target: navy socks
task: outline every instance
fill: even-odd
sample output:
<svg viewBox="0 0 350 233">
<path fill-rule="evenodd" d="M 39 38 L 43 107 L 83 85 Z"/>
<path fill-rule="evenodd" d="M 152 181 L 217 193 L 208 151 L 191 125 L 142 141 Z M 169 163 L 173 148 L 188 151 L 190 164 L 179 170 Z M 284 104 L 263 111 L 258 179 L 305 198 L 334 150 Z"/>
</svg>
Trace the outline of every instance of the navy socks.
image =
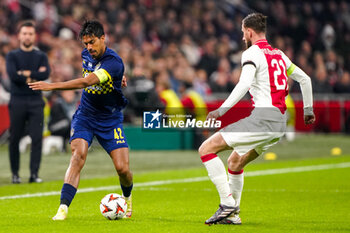
<svg viewBox="0 0 350 233">
<path fill-rule="evenodd" d="M 130 185 L 132 186 L 126 187 L 121 184 L 121 187 L 124 197 L 128 197 L 132 194 L 131 193 L 133 187 L 133 184 Z"/>
<path fill-rule="evenodd" d="M 61 195 L 60 204 L 64 204 L 68 206 L 70 205 L 77 191 L 77 189 L 71 185 L 67 183 L 64 183 L 61 191 Z"/>
<path fill-rule="evenodd" d="M 64 183 L 61 191 L 61 195 L 60 204 L 64 204 L 68 206 L 70 205 L 77 191 L 77 189 L 71 185 L 67 183 Z M 121 185 L 121 187 L 123 194 L 125 197 L 129 197 L 131 194 L 132 189 L 133 187 L 133 183 L 131 186 L 127 187 Z"/>
</svg>

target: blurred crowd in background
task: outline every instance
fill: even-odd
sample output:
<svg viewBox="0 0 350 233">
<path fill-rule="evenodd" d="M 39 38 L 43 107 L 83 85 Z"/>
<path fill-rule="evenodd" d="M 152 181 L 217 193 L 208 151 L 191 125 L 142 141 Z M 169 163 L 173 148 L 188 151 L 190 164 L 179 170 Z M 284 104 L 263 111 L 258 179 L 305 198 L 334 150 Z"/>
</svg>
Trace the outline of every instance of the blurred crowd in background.
<svg viewBox="0 0 350 233">
<path fill-rule="evenodd" d="M 11 0 L 0 0 L 0 77 L 1 81 L 0 98 L 6 102 L 9 81 L 5 68 L 5 56 L 9 51 L 18 47 L 16 36 L 16 26 L 22 19 L 34 19 L 37 25 L 38 40 L 37 47 L 47 53 L 52 70 L 50 78 L 51 82 L 63 81 L 81 77 L 81 51 L 83 47 L 77 36 L 82 22 L 87 19 L 96 19 L 103 23 L 107 39 L 107 44 L 121 56 L 126 67 L 125 74 L 128 79 L 129 85 L 125 92 L 130 101 L 130 109 L 137 109 L 141 106 L 163 105 L 159 94 L 163 90 L 171 89 L 181 99 L 189 90 L 193 90 L 206 100 L 218 93 L 228 93 L 233 89 L 240 76 L 240 58 L 245 46 L 242 42 L 241 21 L 249 12 L 258 11 L 268 15 L 268 39 L 271 44 L 285 52 L 288 57 L 312 78 L 314 93 L 350 93 L 350 3 L 346 1 L 297 1 L 277 0 L 273 1 L 245 0 L 104 0 L 45 0 L 41 1 Z M 48 97 L 51 104 L 60 101 L 73 101 L 78 102 L 79 98 L 71 95 L 63 96 L 59 93 L 51 93 Z M 299 93 L 299 85 L 293 85 L 291 80 L 290 93 Z"/>
</svg>

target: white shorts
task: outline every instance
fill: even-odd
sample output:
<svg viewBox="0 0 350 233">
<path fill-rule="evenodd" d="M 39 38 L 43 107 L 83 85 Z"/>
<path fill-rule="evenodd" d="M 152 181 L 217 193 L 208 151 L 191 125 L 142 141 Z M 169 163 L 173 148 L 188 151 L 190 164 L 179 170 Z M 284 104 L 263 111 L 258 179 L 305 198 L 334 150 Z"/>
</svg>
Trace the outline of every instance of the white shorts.
<svg viewBox="0 0 350 233">
<path fill-rule="evenodd" d="M 260 155 L 272 146 L 276 144 L 285 133 L 286 127 L 286 122 L 278 121 L 273 121 L 264 119 L 260 119 L 253 114 L 247 117 L 227 126 L 219 131 L 227 144 L 227 145 L 231 147 L 241 156 L 253 149 Z"/>
</svg>

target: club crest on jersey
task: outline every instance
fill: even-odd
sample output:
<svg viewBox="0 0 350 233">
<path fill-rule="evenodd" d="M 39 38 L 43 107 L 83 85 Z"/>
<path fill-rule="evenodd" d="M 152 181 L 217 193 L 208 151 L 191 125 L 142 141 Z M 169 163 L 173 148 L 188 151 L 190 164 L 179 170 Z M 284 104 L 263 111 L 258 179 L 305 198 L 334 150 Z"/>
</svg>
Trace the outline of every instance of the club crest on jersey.
<svg viewBox="0 0 350 233">
<path fill-rule="evenodd" d="M 89 69 L 90 68 L 92 68 L 92 63 L 90 61 L 88 64 Z"/>
<path fill-rule="evenodd" d="M 98 70 L 100 68 L 101 64 L 102 63 L 98 63 L 95 67 L 94 71 Z"/>
</svg>

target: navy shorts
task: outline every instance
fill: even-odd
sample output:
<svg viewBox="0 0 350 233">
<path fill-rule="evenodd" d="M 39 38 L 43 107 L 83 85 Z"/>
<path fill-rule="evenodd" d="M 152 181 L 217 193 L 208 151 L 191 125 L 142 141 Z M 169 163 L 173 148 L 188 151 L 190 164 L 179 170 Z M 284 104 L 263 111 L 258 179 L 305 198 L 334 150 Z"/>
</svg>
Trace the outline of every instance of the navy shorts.
<svg viewBox="0 0 350 233">
<path fill-rule="evenodd" d="M 87 141 L 89 146 L 91 145 L 94 136 L 96 137 L 101 146 L 105 149 L 108 154 L 112 151 L 116 149 L 128 147 L 127 141 L 124 132 L 123 128 L 122 123 L 116 122 L 113 127 L 103 128 L 99 128 L 94 124 L 94 120 L 79 116 L 75 115 L 73 118 L 71 126 L 71 132 L 70 143 L 74 139 L 81 138 Z"/>
</svg>

